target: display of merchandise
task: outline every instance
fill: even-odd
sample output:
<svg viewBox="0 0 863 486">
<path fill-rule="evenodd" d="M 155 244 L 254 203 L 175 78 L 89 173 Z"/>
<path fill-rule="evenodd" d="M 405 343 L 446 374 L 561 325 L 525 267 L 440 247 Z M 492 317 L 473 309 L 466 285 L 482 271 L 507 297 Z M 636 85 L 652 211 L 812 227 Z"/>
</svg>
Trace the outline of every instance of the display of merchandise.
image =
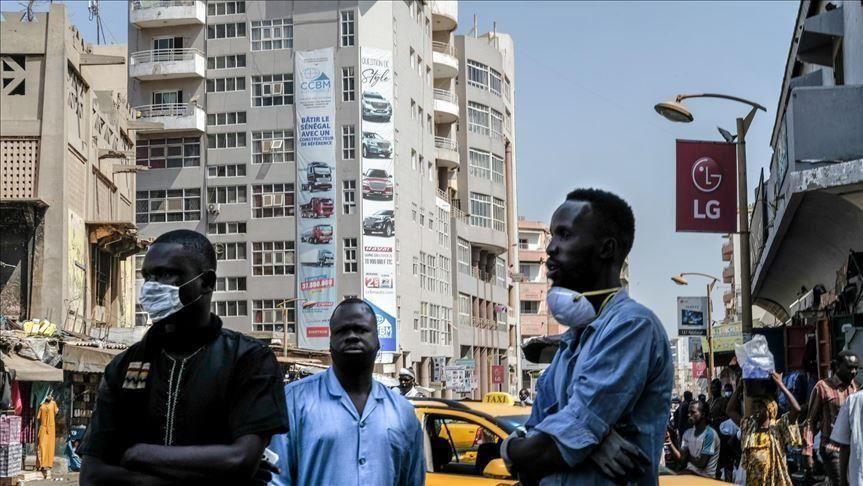
<svg viewBox="0 0 863 486">
<path fill-rule="evenodd" d="M 22 456 L 22 447 L 20 443 L 15 444 L 4 444 L 0 445 L 0 478 L 7 478 L 16 477 L 21 474 Z"/>
<path fill-rule="evenodd" d="M 4 445 L 13 444 L 20 444 L 21 440 L 21 428 L 22 422 L 20 416 L 12 415 L 0 416 L 0 444 Z"/>
</svg>

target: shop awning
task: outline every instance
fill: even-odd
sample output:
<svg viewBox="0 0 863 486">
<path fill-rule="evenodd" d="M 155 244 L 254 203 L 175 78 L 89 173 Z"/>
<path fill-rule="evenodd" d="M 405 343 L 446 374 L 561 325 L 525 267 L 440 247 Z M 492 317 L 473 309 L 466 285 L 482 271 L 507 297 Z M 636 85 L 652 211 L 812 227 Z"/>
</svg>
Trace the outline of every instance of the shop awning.
<svg viewBox="0 0 863 486">
<path fill-rule="evenodd" d="M 105 368 L 110 361 L 124 350 L 118 349 L 112 349 L 78 346 L 66 344 L 63 351 L 63 370 L 75 372 L 90 373 L 104 373 Z"/>
<path fill-rule="evenodd" d="M 63 382 L 63 370 L 53 367 L 40 361 L 32 360 L 24 358 L 15 354 L 8 354 L 2 353 L 2 359 L 4 364 L 7 369 L 15 370 L 15 379 L 18 381 L 31 382 L 35 381 L 54 382 Z"/>
</svg>

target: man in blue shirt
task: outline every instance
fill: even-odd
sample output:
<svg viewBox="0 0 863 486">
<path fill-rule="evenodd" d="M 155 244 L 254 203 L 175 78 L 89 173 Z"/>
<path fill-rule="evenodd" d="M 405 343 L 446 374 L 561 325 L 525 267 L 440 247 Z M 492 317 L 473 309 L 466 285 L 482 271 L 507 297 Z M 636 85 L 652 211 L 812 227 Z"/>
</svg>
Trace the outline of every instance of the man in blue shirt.
<svg viewBox="0 0 863 486">
<path fill-rule="evenodd" d="M 634 216 L 628 204 L 616 195 L 596 189 L 581 189 L 572 192 L 554 214 L 551 223 L 552 238 L 547 248 L 548 276 L 555 286 L 548 293 L 549 310 L 558 322 L 570 328 L 563 336 L 553 362 L 540 378 L 526 437 L 509 439 L 502 447 L 502 454 L 519 474 L 540 478 L 541 485 L 600 485 L 612 482 L 592 454 L 606 449 L 605 441 L 618 434 L 635 443 L 650 459 L 641 471 L 627 475 L 629 481 L 641 485 L 656 485 L 669 412 L 673 377 L 673 366 L 668 338 L 662 324 L 652 312 L 629 297 L 625 289 L 621 289 L 620 271 L 634 241 Z M 622 446 L 619 453 L 627 454 Z"/>
<path fill-rule="evenodd" d="M 375 357 L 380 347 L 375 313 L 369 304 L 353 297 L 344 301 L 336 307 L 330 320 L 330 348 L 333 364 L 327 371 L 287 385 L 285 391 L 290 427 L 289 433 L 273 437 L 269 449 L 279 456 L 280 475 L 271 482 L 276 485 L 355 485 L 359 486 L 384 485 L 423 485 L 425 480 L 422 429 L 412 406 L 403 396 L 372 379 Z"/>
</svg>

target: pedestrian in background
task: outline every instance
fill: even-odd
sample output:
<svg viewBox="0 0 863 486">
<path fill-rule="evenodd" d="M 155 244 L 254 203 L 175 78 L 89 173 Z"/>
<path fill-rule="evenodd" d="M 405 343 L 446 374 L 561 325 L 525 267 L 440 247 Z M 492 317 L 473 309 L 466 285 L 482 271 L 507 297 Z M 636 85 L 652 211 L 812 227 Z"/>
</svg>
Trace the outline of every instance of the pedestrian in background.
<svg viewBox="0 0 863 486">
<path fill-rule="evenodd" d="M 793 395 L 784 385 L 781 376 L 774 371 L 771 375 L 772 381 L 789 401 L 790 411 L 779 417 L 777 403 L 772 392 L 768 393 L 752 392 L 753 404 L 753 413 L 742 419 L 739 413 L 739 398 L 742 394 L 739 388 L 731 398 L 727 410 L 728 415 L 740 428 L 742 454 L 741 467 L 745 474 L 745 485 L 750 486 L 792 486 L 786 458 L 786 447 L 798 445 L 802 442 L 798 425 L 796 420 L 800 407 Z M 744 380 L 752 383 L 764 380 Z"/>
<path fill-rule="evenodd" d="M 537 381 L 535 402 L 527 425 L 527 437 L 510 437 L 501 445 L 501 455 L 515 473 L 523 473 L 546 484 L 598 485 L 608 483 L 608 475 L 646 485 L 655 485 L 669 415 L 673 376 L 673 362 L 666 332 L 658 318 L 648 309 L 630 298 L 620 281 L 620 271 L 634 242 L 635 222 L 631 207 L 618 196 L 602 190 L 580 188 L 570 193 L 553 215 L 550 227 L 551 240 L 546 249 L 548 276 L 554 285 L 547 294 L 549 311 L 560 324 L 569 328 L 563 335 L 553 361 Z M 608 440 L 617 441 L 618 436 L 631 440 L 643 453 L 634 455 L 630 462 L 627 442 L 607 448 L 602 447 Z M 629 460 L 628 471 L 614 473 L 606 467 L 607 460 L 621 460 Z"/>
<path fill-rule="evenodd" d="M 728 419 L 726 411 L 728 402 L 732 393 L 732 388 L 729 384 L 727 391 L 723 389 L 722 382 L 718 379 L 714 379 L 711 383 L 710 391 L 711 397 L 709 404 L 709 420 L 710 425 L 719 435 L 719 444 L 720 456 L 715 478 L 721 479 L 723 471 L 728 472 L 733 468 L 733 463 L 729 459 L 731 458 L 729 441 L 730 437 L 723 436 L 721 432 L 721 424 Z M 726 477 L 730 477 L 729 473 Z"/>
<path fill-rule="evenodd" d="M 821 443 L 819 449 L 819 453 L 832 486 L 838 486 L 840 479 L 840 460 L 838 447 L 830 443 L 832 429 L 840 408 L 847 398 L 858 389 L 855 378 L 859 369 L 860 363 L 859 357 L 851 351 L 840 351 L 831 364 L 833 375 L 818 382 L 813 390 L 809 400 L 809 410 L 804 432 L 805 445 L 804 452 L 807 469 L 811 470 L 814 465 L 813 451 L 814 437 L 820 430 L 821 436 Z"/>
<path fill-rule="evenodd" d="M 685 432 L 679 450 L 672 442 L 670 449 L 677 462 L 686 467 L 686 471 L 695 475 L 713 479 L 716 475 L 720 452 L 719 436 L 716 430 L 708 424 L 707 408 L 700 400 L 690 405 L 688 419 L 692 427 Z"/>
<path fill-rule="evenodd" d="M 677 439 L 682 438 L 683 434 L 690 426 L 688 419 L 688 409 L 693 400 L 693 393 L 687 390 L 683 395 L 683 400 L 680 404 L 675 412 L 675 423 L 677 434 Z"/>
<path fill-rule="evenodd" d="M 845 486 L 863 486 L 863 392 L 859 391 L 850 396 L 841 407 L 832 431 L 831 440 L 840 448 L 840 485 Z"/>
<path fill-rule="evenodd" d="M 407 368 L 402 368 L 399 373 L 399 383 L 398 388 L 401 394 L 407 398 L 422 397 L 426 397 L 425 393 L 416 386 L 415 375 L 411 369 Z"/>
<path fill-rule="evenodd" d="M 277 462 L 281 472 L 270 484 L 298 486 L 336 485 L 343 486 L 419 486 L 425 483 L 424 441 L 421 427 L 411 404 L 400 394 L 373 379 L 375 359 L 380 348 L 376 315 L 371 306 L 363 300 L 351 298 L 343 301 L 334 309 L 330 319 L 330 349 L 333 365 L 325 372 L 288 384 L 284 391 L 291 427 L 288 433 L 274 437 L 269 449 L 278 456 Z"/>
<path fill-rule="evenodd" d="M 216 254 L 212 244 L 200 233 L 189 230 L 175 230 L 159 236 L 147 251 L 140 271 L 145 281 L 139 293 L 139 302 L 154 322 L 142 340 L 114 358 L 108 365 L 98 391 L 95 413 L 77 452 L 83 457 L 80 480 L 82 485 L 169 484 L 248 484 L 251 480 L 268 481 L 269 471 L 261 476 L 260 464 L 263 451 L 273 434 L 287 431 L 288 425 L 282 391 L 282 373 L 271 349 L 257 340 L 235 331 L 223 328 L 221 319 L 211 312 L 211 297 L 216 285 Z"/>
</svg>

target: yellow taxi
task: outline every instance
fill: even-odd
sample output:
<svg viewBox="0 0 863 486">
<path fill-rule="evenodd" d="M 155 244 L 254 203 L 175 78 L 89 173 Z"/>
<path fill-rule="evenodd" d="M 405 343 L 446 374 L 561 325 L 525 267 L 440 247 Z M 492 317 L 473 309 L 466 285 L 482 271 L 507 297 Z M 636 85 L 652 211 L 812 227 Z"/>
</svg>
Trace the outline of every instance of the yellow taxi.
<svg viewBox="0 0 863 486">
<path fill-rule="evenodd" d="M 460 401 L 432 398 L 416 398 L 411 400 L 423 429 L 425 458 L 427 466 L 426 485 L 431 486 L 495 486 L 514 485 L 518 483 L 508 472 L 499 453 L 500 445 L 505 438 L 528 420 L 532 408 L 528 406 L 520 406 L 507 394 L 496 394 L 484 397 L 485 402 L 473 401 Z M 693 476 L 681 476 L 665 475 L 666 470 L 660 473 L 659 486 L 702 486 L 728 484 Z M 505 399 L 498 395 L 507 395 L 511 399 Z"/>
</svg>

